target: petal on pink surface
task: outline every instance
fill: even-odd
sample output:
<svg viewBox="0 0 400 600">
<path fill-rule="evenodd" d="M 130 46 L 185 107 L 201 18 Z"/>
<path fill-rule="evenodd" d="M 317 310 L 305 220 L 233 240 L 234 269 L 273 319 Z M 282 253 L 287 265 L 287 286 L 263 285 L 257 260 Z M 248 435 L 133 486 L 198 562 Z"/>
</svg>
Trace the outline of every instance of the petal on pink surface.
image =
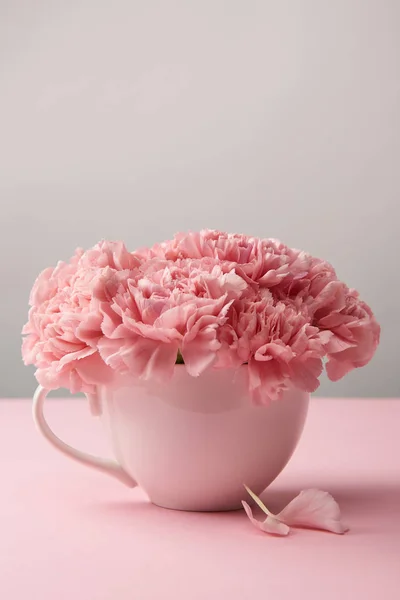
<svg viewBox="0 0 400 600">
<path fill-rule="evenodd" d="M 264 521 L 260 521 L 254 518 L 251 507 L 244 501 L 241 502 L 247 515 L 249 519 L 252 524 L 263 532 L 271 534 L 281 536 L 285 536 L 289 534 L 290 529 L 285 523 L 281 522 L 273 516 L 268 516 Z"/>
<path fill-rule="evenodd" d="M 340 509 L 337 503 L 329 493 L 315 489 L 304 490 L 287 505 L 279 514 L 275 515 L 270 512 L 258 496 L 245 485 L 244 487 L 255 502 L 268 517 L 262 522 L 254 518 L 252 511 L 248 504 L 243 501 L 242 503 L 248 517 L 253 525 L 265 532 L 280 535 L 287 535 L 290 529 L 290 526 L 324 530 L 339 534 L 344 534 L 349 528 L 342 523 Z"/>
<path fill-rule="evenodd" d="M 340 509 L 337 503 L 329 493 L 315 489 L 304 490 L 286 506 L 276 517 L 278 520 L 283 522 L 290 526 L 301 527 L 324 530 L 339 534 L 343 534 L 349 529 L 341 521 L 341 516 Z"/>
</svg>

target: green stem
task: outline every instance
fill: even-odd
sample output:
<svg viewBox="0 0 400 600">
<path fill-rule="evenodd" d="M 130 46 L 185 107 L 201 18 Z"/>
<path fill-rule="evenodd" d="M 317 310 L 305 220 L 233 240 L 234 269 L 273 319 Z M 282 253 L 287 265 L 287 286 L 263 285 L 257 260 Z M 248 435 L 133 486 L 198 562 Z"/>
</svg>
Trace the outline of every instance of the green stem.
<svg viewBox="0 0 400 600">
<path fill-rule="evenodd" d="M 176 360 L 176 364 L 184 364 L 184 360 L 180 351 L 178 349 L 178 352 Z"/>
</svg>

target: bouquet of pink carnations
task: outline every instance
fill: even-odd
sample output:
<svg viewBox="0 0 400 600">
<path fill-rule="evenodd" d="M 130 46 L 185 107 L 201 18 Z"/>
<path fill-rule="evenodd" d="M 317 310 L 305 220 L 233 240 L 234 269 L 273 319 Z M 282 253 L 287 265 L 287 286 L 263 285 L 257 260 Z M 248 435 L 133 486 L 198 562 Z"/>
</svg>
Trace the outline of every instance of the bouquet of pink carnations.
<svg viewBox="0 0 400 600">
<path fill-rule="evenodd" d="M 379 341 L 380 329 L 369 306 L 359 298 L 358 293 L 340 281 L 331 265 L 304 252 L 290 248 L 275 239 L 265 239 L 211 230 L 176 234 L 172 240 L 130 253 L 122 242 L 103 241 L 87 251 L 78 249 L 70 261 L 44 270 L 36 280 L 31 293 L 29 319 L 23 330 L 24 337 L 22 352 L 25 364 L 35 364 L 38 382 L 47 389 L 66 387 L 73 393 L 80 391 L 92 393 L 97 385 L 111 382 L 116 373 L 131 373 L 134 378 L 168 381 L 176 368 L 184 368 L 195 378 L 208 369 L 235 369 L 247 363 L 249 391 L 255 402 L 264 404 L 276 399 L 291 385 L 311 393 L 317 389 L 325 358 L 327 373 L 331 380 L 337 380 L 354 368 L 364 366 L 371 360 Z"/>
</svg>

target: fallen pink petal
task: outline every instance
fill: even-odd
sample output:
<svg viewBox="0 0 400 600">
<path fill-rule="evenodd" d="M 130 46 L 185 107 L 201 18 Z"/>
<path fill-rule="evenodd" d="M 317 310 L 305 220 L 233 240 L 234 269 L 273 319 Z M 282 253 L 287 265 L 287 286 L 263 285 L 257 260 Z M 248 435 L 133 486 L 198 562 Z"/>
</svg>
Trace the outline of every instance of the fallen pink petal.
<svg viewBox="0 0 400 600">
<path fill-rule="evenodd" d="M 338 504 L 331 495 L 327 492 L 316 489 L 309 489 L 302 492 L 296 497 L 277 515 L 277 519 L 285 523 L 290 526 L 326 530 L 338 534 L 344 534 L 349 528 L 342 523 L 340 509 Z"/>
<path fill-rule="evenodd" d="M 329 493 L 316 489 L 310 489 L 302 491 L 279 513 L 275 515 L 270 512 L 258 496 L 246 486 L 244 487 L 255 502 L 267 516 L 264 521 L 257 520 L 253 515 L 251 507 L 244 501 L 242 503 L 247 516 L 252 524 L 263 532 L 276 535 L 284 536 L 288 534 L 291 527 L 307 528 L 327 531 L 338 534 L 344 534 L 350 529 L 342 523 L 339 505 Z"/>
<path fill-rule="evenodd" d="M 252 524 L 263 532 L 275 535 L 285 536 L 289 533 L 290 529 L 287 525 L 277 519 L 268 515 L 264 521 L 260 521 L 254 518 L 251 507 L 244 501 L 241 502 L 247 515 L 249 519 Z"/>
</svg>

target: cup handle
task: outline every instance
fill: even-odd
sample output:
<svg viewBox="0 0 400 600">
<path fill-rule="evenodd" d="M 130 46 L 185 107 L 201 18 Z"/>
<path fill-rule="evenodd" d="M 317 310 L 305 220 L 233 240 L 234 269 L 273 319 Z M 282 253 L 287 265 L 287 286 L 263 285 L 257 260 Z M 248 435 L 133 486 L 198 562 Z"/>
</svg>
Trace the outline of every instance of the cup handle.
<svg viewBox="0 0 400 600">
<path fill-rule="evenodd" d="M 39 385 L 33 397 L 33 419 L 38 429 L 45 438 L 57 449 L 74 460 L 110 475 L 116 478 L 127 486 L 132 488 L 137 486 L 136 481 L 114 460 L 100 458 L 78 450 L 67 444 L 57 437 L 50 428 L 43 414 L 43 405 L 49 391 Z"/>
</svg>

